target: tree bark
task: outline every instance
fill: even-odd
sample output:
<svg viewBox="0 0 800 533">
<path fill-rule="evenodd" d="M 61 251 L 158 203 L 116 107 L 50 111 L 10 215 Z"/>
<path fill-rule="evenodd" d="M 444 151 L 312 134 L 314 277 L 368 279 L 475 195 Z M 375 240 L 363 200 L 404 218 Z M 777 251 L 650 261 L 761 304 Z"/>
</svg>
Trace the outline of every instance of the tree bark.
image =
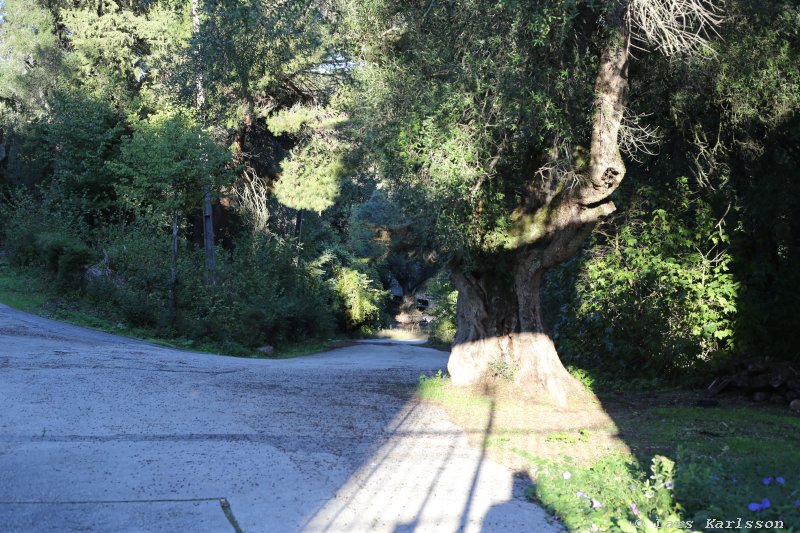
<svg viewBox="0 0 800 533">
<path fill-rule="evenodd" d="M 416 297 L 415 293 L 406 287 L 401 285 L 402 292 L 401 301 L 399 309 L 399 313 L 409 315 L 413 314 L 416 309 Z"/>
<path fill-rule="evenodd" d="M 447 369 L 455 385 L 468 385 L 499 378 L 511 380 L 528 395 L 552 400 L 561 405 L 583 397 L 583 388 L 564 368 L 545 326 L 540 301 L 541 282 L 546 269 L 545 264 L 531 252 L 509 254 L 497 263 L 501 268 L 468 273 L 453 271 L 451 276 L 458 291 L 457 316 L 458 327 Z"/>
<path fill-rule="evenodd" d="M 294 232 L 294 237 L 299 243 L 301 239 L 302 235 L 303 215 L 303 210 L 299 208 L 296 212 L 296 216 Z"/>
<path fill-rule="evenodd" d="M 564 368 L 544 324 L 540 301 L 542 277 L 547 270 L 562 263 L 578 251 L 599 220 L 614 211 L 614 204 L 608 198 L 620 184 L 626 170 L 619 150 L 618 137 L 628 95 L 628 66 L 630 42 L 625 16 L 626 2 L 611 0 L 606 15 L 608 33 L 596 77 L 589 169 L 577 185 L 570 185 L 554 171 L 532 182 L 529 197 L 513 216 L 512 244 L 505 252 L 477 260 L 478 267 L 467 271 L 453 270 L 452 276 L 459 293 L 457 311 L 457 331 L 447 368 L 455 385 L 475 384 L 501 371 L 529 395 L 549 398 L 563 405 L 573 398 L 583 396 L 583 388 Z M 555 148 L 552 155 L 557 158 L 559 153 Z"/>
</svg>

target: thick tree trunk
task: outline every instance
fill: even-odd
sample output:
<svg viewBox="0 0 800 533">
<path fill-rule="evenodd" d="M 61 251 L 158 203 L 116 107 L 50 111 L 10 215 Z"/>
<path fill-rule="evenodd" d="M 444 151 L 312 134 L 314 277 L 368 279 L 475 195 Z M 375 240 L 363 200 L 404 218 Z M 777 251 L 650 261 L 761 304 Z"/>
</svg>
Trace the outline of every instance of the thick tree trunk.
<svg viewBox="0 0 800 533">
<path fill-rule="evenodd" d="M 410 315 L 416 310 L 416 294 L 414 290 L 405 283 L 399 282 L 402 293 L 399 309 L 399 313 Z"/>
<path fill-rule="evenodd" d="M 552 400 L 562 405 L 583 396 L 582 386 L 566 371 L 546 330 L 540 305 L 540 290 L 542 278 L 545 271 L 540 262 L 530 262 L 530 254 L 516 254 L 502 263 L 508 267 L 506 272 L 494 271 L 463 273 L 453 271 L 453 280 L 459 292 L 457 311 L 458 328 L 448 365 L 454 385 L 467 385 L 500 378 L 511 380 L 528 395 Z"/>
</svg>

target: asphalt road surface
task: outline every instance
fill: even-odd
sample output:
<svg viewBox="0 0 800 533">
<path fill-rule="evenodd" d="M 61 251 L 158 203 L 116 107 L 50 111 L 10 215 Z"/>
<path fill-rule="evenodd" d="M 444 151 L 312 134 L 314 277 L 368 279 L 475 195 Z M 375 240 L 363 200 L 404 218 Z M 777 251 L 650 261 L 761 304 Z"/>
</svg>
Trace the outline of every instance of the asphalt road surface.
<svg viewBox="0 0 800 533">
<path fill-rule="evenodd" d="M 481 450 L 469 446 L 464 432 L 449 422 L 442 409 L 415 401 L 411 393 L 420 373 L 445 367 L 446 353 L 411 345 L 366 344 L 290 360 L 243 359 L 173 350 L 37 317 L 0 305 L 0 532 L 130 532 L 437 531 L 563 531 L 541 509 L 523 499 L 521 483 L 507 469 L 486 459 Z"/>
</svg>

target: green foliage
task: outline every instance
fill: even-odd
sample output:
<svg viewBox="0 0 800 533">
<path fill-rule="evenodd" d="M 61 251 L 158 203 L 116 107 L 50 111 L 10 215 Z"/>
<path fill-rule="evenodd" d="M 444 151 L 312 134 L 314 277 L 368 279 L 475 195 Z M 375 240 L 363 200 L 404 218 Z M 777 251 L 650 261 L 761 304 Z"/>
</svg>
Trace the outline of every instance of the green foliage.
<svg viewBox="0 0 800 533">
<path fill-rule="evenodd" d="M 134 90 L 147 69 L 146 57 L 150 39 L 157 39 L 155 29 L 148 18 L 122 6 L 113 0 L 97 0 L 61 10 L 61 23 L 68 29 L 67 34 L 70 45 L 70 59 L 75 69 L 75 74 L 87 86 L 98 92 L 109 93 L 121 89 Z"/>
<path fill-rule="evenodd" d="M 339 193 L 339 183 L 344 172 L 344 166 L 341 154 L 336 153 L 337 149 L 319 137 L 315 137 L 307 144 L 293 150 L 289 158 L 282 165 L 282 174 L 275 186 L 275 194 L 277 199 L 286 206 L 296 209 L 306 209 L 320 213 L 329 207 L 333 205 Z"/>
<path fill-rule="evenodd" d="M 62 287 L 75 288 L 80 287 L 85 268 L 91 263 L 94 255 L 91 249 L 72 235 L 59 231 L 48 232 L 32 230 L 20 232 L 12 238 L 7 240 L 9 259 L 12 265 L 19 266 L 31 266 L 38 267 L 51 274 Z"/>
<path fill-rule="evenodd" d="M 203 73 L 206 96 L 206 112 L 213 122 L 235 131 L 244 123 L 251 122 L 255 116 L 266 117 L 275 110 L 289 107 L 306 96 L 323 93 L 329 82 L 318 69 L 328 55 L 327 42 L 327 19 L 319 4 L 305 0 L 276 5 L 255 0 L 235 0 L 204 5 L 199 32 L 194 36 L 191 48 L 187 49 L 181 71 L 184 77 L 184 86 L 190 86 L 198 70 Z"/>
<path fill-rule="evenodd" d="M 44 115 L 50 90 L 59 84 L 63 71 L 52 14 L 37 2 L 26 0 L 5 0 L 0 10 L 2 17 L 0 24 L 0 118 L 8 112 L 26 118 L 38 118 Z"/>
<path fill-rule="evenodd" d="M 2 235 L 9 261 L 13 266 L 36 267 L 49 275 L 63 288 L 77 288 L 81 286 L 84 270 L 93 260 L 95 253 L 84 242 L 86 231 L 81 212 L 68 202 L 64 202 L 62 190 L 59 186 L 48 189 L 42 189 L 33 194 L 20 190 L 14 191 L 10 196 L 10 202 L 0 206 L 0 214 L 3 218 Z"/>
<path fill-rule="evenodd" d="M 367 332 L 377 330 L 382 324 L 383 314 L 382 316 L 383 307 L 387 298 L 387 293 L 376 287 L 373 279 L 366 273 L 350 267 L 342 267 L 337 269 L 331 281 L 331 285 L 336 298 L 334 305 L 335 313 L 343 319 L 346 330 Z"/>
<path fill-rule="evenodd" d="M 242 236 L 230 253 L 222 254 L 218 290 L 221 301 L 211 302 L 202 296 L 203 292 L 200 288 L 204 282 L 197 267 L 201 258 L 198 254 L 194 263 L 196 285 L 193 291 L 197 313 L 208 313 L 210 334 L 229 331 L 232 337 L 249 346 L 267 343 L 277 345 L 330 336 L 334 328 L 333 318 L 329 310 L 328 295 L 324 282 L 310 266 L 297 264 L 294 247 L 271 236 Z"/>
<path fill-rule="evenodd" d="M 319 122 L 320 109 L 300 105 L 296 105 L 291 108 L 279 110 L 271 115 L 267 118 L 267 125 L 270 131 L 276 135 L 288 134 L 297 135 L 312 122 Z"/>
<path fill-rule="evenodd" d="M 424 400 L 433 401 L 440 401 L 444 400 L 448 397 L 446 388 L 449 383 L 449 377 L 443 375 L 442 371 L 438 370 L 435 374 L 429 376 L 425 374 L 421 374 L 418 379 L 418 383 L 416 391 L 418 396 Z"/>
<path fill-rule="evenodd" d="M 696 192 L 708 201 L 728 234 L 731 271 L 739 284 L 734 335 L 737 350 L 783 359 L 797 359 L 800 336 L 795 310 L 800 303 L 797 229 L 800 225 L 800 189 L 796 175 L 800 159 L 796 148 L 800 133 L 800 35 L 797 30 L 798 10 L 797 2 L 732 0 L 725 3 L 726 23 L 720 27 L 721 39 L 713 41 L 714 56 L 680 65 L 666 61 L 645 61 L 632 78 L 635 85 L 633 107 L 658 104 L 666 144 L 662 156 L 654 159 L 635 178 L 671 182 L 673 176 L 691 173 L 701 186 Z"/>
<path fill-rule="evenodd" d="M 311 270 L 295 267 L 293 249 L 269 236 L 255 236 L 238 240 L 233 253 L 219 253 L 218 258 L 218 281 L 215 299 L 206 297 L 202 251 L 181 250 L 178 269 L 177 317 L 169 309 L 169 234 L 151 231 L 146 223 L 139 223 L 111 236 L 106 241 L 112 278 L 100 281 L 103 290 L 111 290 L 115 306 L 131 325 L 156 327 L 170 336 L 187 337 L 199 341 L 234 342 L 247 347 L 255 347 L 264 344 L 276 345 L 329 335 L 333 326 L 323 284 Z"/>
<path fill-rule="evenodd" d="M 53 234 L 43 233 L 37 236 L 36 246 L 43 261 L 51 271 L 56 273 L 58 281 L 64 284 L 77 287 L 82 281 L 84 271 L 89 265 L 94 255 L 90 248 L 78 240 L 61 234 Z"/>
<path fill-rule="evenodd" d="M 116 189 L 121 203 L 139 212 L 171 213 L 199 206 L 205 190 L 218 190 L 230 179 L 224 170 L 231 158 L 227 151 L 212 142 L 199 127 L 190 111 L 177 109 L 157 113 L 133 125 L 133 134 L 123 138 L 119 158 L 107 162 L 107 166 L 117 175 Z"/>
<path fill-rule="evenodd" d="M 290 152 L 288 158 L 281 163 L 281 174 L 275 185 L 275 197 L 283 204 L 294 209 L 305 209 L 320 213 L 335 204 L 340 191 L 341 182 L 346 170 L 343 159 L 346 146 L 335 137 L 333 128 L 342 122 L 342 118 L 326 109 L 301 105 L 296 105 L 289 109 L 277 111 L 268 117 L 267 126 L 274 135 L 289 135 L 297 144 Z"/>
<path fill-rule="evenodd" d="M 599 531 L 617 530 L 632 531 L 648 530 L 648 522 L 652 530 L 655 522 L 674 522 L 676 526 L 662 530 L 673 531 L 683 531 L 692 527 L 678 527 L 681 517 L 681 507 L 676 503 L 674 493 L 675 462 L 663 456 L 655 456 L 652 460 L 649 477 L 645 477 L 639 470 L 638 463 L 623 455 L 608 455 L 588 468 L 562 461 L 546 461 L 530 456 L 519 450 L 519 455 L 533 460 L 537 465 L 537 483 L 527 491 L 528 496 L 556 513 L 570 530 L 588 530 L 592 528 Z M 633 525 L 639 520 L 640 529 Z"/>
<path fill-rule="evenodd" d="M 527 184 L 554 138 L 560 143 L 582 142 L 587 136 L 587 111 L 591 106 L 595 58 L 582 54 L 583 46 L 573 41 L 581 15 L 576 2 L 498 2 L 481 0 L 436 2 L 429 4 L 383 0 L 375 3 L 347 2 L 344 17 L 347 38 L 358 64 L 353 73 L 355 86 L 342 94 L 341 102 L 351 120 L 349 132 L 361 142 L 366 166 L 377 172 L 395 209 L 408 223 L 416 241 L 436 250 L 445 262 L 468 263 L 474 259 L 472 252 L 499 250 L 507 245 L 511 213 L 524 201 Z"/>
<path fill-rule="evenodd" d="M 126 125 L 124 119 L 107 100 L 86 95 L 79 91 L 66 91 L 55 94 L 51 119 L 44 129 L 44 140 L 53 171 L 53 179 L 60 182 L 64 193 L 75 201 L 80 197 L 86 201 L 87 216 L 102 214 L 112 207 L 115 197 L 113 182 L 105 166 L 105 162 L 116 157 L 120 139 Z"/>
<path fill-rule="evenodd" d="M 606 225 L 607 233 L 595 237 L 595 245 L 570 263 L 565 270 L 550 273 L 545 297 L 552 316 L 558 316 L 554 329 L 557 346 L 568 362 L 611 374 L 623 373 L 634 377 L 657 376 L 686 376 L 692 371 L 732 351 L 738 284 L 730 270 L 731 258 L 728 248 L 728 237 L 704 200 L 693 196 L 686 179 L 681 178 L 669 196 L 646 189 L 639 189 L 632 206 L 628 207 L 622 219 Z M 590 338 L 603 340 L 588 346 L 585 340 Z"/>
<path fill-rule="evenodd" d="M 384 300 L 373 266 L 355 259 L 343 245 L 352 204 L 361 201 L 355 180 L 341 187 L 343 147 L 330 133 L 342 120 L 323 107 L 338 74 L 328 44 L 328 24 L 335 13 L 313 2 L 297 2 L 277 7 L 253 0 L 200 4 L 200 30 L 192 32 L 190 3 L 165 0 L 149 2 L 89 1 L 33 3 L 7 0 L 0 25 L 0 192 L 10 191 L 1 226 L 9 259 L 19 266 L 38 266 L 69 292 L 75 306 L 89 306 L 98 320 L 147 330 L 159 336 L 228 345 L 225 351 L 243 353 L 260 344 L 278 345 L 328 336 L 337 325 L 349 331 L 375 328 L 381 323 Z M 279 211 L 269 219 L 276 224 L 253 236 L 231 209 L 214 209 L 225 213 L 217 257 L 217 285 L 212 293 L 206 285 L 203 252 L 190 240 L 192 220 L 207 189 L 214 197 L 226 194 L 235 172 L 245 169 L 270 195 L 263 208 L 273 208 L 275 195 L 294 207 L 320 212 L 332 206 L 330 218 L 307 214 L 302 243 L 287 244 L 281 224 L 293 223 L 294 212 Z M 9 180 L 4 158 L 11 151 L 17 168 L 27 161 L 39 162 L 44 171 Z M 172 286 L 170 223 L 178 220 L 177 286 Z M 321 268 L 307 262 L 327 249 L 341 248 L 335 266 Z M 205 91 L 204 105 L 194 110 L 197 82 Z M 15 185 L 37 180 L 29 195 Z M 286 153 L 280 186 L 273 187 Z M 233 146 L 235 160 L 224 146 Z M 310 141 L 309 132 L 322 133 Z"/>
<path fill-rule="evenodd" d="M 447 345 L 452 344 L 456 331 L 456 319 L 458 294 L 448 276 L 445 272 L 441 272 L 426 285 L 426 292 L 434 307 L 430 311 L 433 318 L 431 322 L 429 340 L 435 343 Z"/>
</svg>

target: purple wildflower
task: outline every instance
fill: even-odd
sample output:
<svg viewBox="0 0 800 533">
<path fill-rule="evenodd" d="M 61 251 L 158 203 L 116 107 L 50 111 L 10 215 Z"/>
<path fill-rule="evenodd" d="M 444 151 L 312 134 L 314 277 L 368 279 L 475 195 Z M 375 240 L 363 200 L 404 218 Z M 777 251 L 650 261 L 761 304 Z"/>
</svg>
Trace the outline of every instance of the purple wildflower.
<svg viewBox="0 0 800 533">
<path fill-rule="evenodd" d="M 794 503 L 794 504 L 796 507 L 800 507 L 800 500 L 796 500 Z"/>
<path fill-rule="evenodd" d="M 587 498 L 588 500 L 589 496 L 587 494 L 581 491 L 577 491 L 576 493 L 576 497 L 581 498 Z"/>
<path fill-rule="evenodd" d="M 664 487 L 668 489 L 672 489 L 673 487 L 673 483 L 670 481 L 669 481 L 664 484 Z"/>
<path fill-rule="evenodd" d="M 591 500 L 591 509 L 597 509 L 603 507 L 602 503 L 597 500 L 593 498 Z"/>
<path fill-rule="evenodd" d="M 771 507 L 771 503 L 769 499 L 765 498 L 764 498 L 761 503 L 761 507 L 762 509 L 766 509 Z"/>
<path fill-rule="evenodd" d="M 769 485 L 772 483 L 773 479 L 771 476 L 768 476 L 762 479 L 762 483 L 765 485 Z"/>
<path fill-rule="evenodd" d="M 748 505 L 748 509 L 753 512 L 756 512 L 761 510 L 762 508 L 761 504 L 757 502 L 753 502 L 749 504 Z"/>
<path fill-rule="evenodd" d="M 784 478 L 779 476 L 775 478 L 776 483 L 781 484 L 779 485 L 783 485 L 785 484 L 785 480 Z"/>
<path fill-rule="evenodd" d="M 632 511 L 635 516 L 639 516 L 639 511 L 635 503 L 631 503 L 630 506 L 630 507 Z"/>
</svg>

